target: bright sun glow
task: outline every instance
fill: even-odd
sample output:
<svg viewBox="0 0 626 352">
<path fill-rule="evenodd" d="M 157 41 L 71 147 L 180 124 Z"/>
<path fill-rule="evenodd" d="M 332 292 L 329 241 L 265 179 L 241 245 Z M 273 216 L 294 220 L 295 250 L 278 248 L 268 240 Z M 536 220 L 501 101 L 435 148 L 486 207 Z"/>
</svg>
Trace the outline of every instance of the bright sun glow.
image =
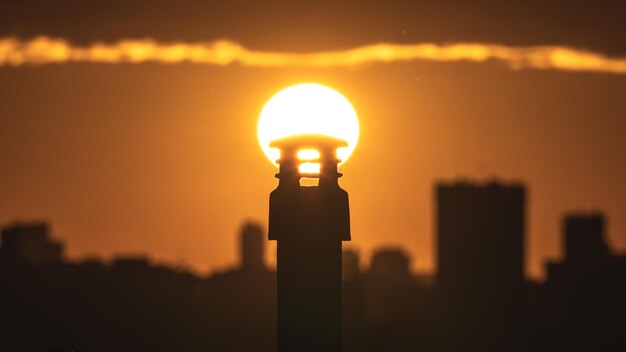
<svg viewBox="0 0 626 352">
<path fill-rule="evenodd" d="M 262 148 L 267 157 L 274 163 L 279 159 L 280 153 L 278 149 L 270 148 L 270 142 L 286 137 L 307 134 L 320 134 L 342 139 L 348 142 L 349 147 L 337 149 L 338 158 L 345 162 L 351 155 L 357 143 L 359 135 L 359 126 L 356 112 L 348 100 L 338 92 L 328 87 L 319 84 L 307 83 L 288 87 L 275 94 L 266 104 L 261 112 L 258 125 L 258 137 Z M 311 160 L 320 156 L 315 150 L 303 150 L 298 153 L 298 157 L 302 160 Z M 300 167 L 301 172 L 314 172 L 319 169 L 319 165 L 306 163 Z"/>
</svg>

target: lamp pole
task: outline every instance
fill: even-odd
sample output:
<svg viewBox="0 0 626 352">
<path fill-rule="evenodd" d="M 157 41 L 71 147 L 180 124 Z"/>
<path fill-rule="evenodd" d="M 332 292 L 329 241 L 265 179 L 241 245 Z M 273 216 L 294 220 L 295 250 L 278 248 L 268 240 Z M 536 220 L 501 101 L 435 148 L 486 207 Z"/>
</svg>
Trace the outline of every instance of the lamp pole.
<svg viewBox="0 0 626 352">
<path fill-rule="evenodd" d="M 270 194 L 269 240 L 277 240 L 277 277 L 278 281 L 277 328 L 277 340 L 278 352 L 339 352 L 341 348 L 342 241 L 350 241 L 350 228 L 348 194 L 338 186 L 338 178 L 342 176 L 337 169 L 339 161 L 336 154 L 338 148 L 347 146 L 347 142 L 330 137 L 313 135 L 286 138 L 273 142 L 271 146 L 280 149 L 279 172 L 276 176 L 279 180 L 278 187 Z M 299 171 L 300 162 L 296 154 L 302 149 L 316 149 L 319 153 L 320 174 L 304 174 Z M 299 182 L 301 177 L 319 178 L 318 186 L 304 187 Z"/>
</svg>

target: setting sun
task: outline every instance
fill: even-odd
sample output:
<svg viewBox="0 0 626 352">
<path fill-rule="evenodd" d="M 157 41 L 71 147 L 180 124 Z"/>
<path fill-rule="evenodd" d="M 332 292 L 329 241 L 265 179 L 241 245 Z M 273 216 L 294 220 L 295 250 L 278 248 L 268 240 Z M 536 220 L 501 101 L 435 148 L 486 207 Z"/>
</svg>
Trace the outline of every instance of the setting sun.
<svg viewBox="0 0 626 352">
<path fill-rule="evenodd" d="M 258 136 L 261 147 L 268 158 L 275 164 L 280 156 L 280 150 L 269 147 L 272 141 L 291 136 L 316 134 L 325 135 L 345 140 L 349 147 L 337 149 L 338 158 L 345 162 L 351 155 L 357 143 L 359 135 L 359 125 L 356 112 L 348 100 L 338 92 L 328 87 L 319 84 L 307 83 L 292 86 L 284 89 L 274 95 L 265 105 L 261 112 L 258 125 Z M 315 150 L 301 150 L 297 156 L 303 161 L 315 159 L 320 155 Z M 302 166 L 313 172 L 314 165 L 306 163 Z"/>
</svg>

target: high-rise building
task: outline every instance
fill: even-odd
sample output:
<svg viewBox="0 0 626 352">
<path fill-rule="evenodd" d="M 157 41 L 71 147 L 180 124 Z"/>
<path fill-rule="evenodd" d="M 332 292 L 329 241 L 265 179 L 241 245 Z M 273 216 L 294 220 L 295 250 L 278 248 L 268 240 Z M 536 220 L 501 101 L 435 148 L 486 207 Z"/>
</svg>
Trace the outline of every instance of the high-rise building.
<svg viewBox="0 0 626 352">
<path fill-rule="evenodd" d="M 465 183 L 441 184 L 437 187 L 438 274 L 438 282 L 442 290 L 447 291 L 461 290 L 466 292 L 484 288 L 518 289 L 524 279 L 525 192 L 521 185 L 503 185 L 496 183 L 481 185 Z"/>
<path fill-rule="evenodd" d="M 7 263 L 34 265 L 57 263 L 62 262 L 64 248 L 62 243 L 52 240 L 50 234 L 50 227 L 48 223 L 44 222 L 33 222 L 25 223 L 17 222 L 3 228 L 1 233 L 2 241 L 2 246 L 0 250 L 0 257 Z"/>
<path fill-rule="evenodd" d="M 465 183 L 439 184 L 436 190 L 437 201 L 438 260 L 438 282 L 444 320 L 450 331 L 447 349 L 459 350 L 512 350 L 523 338 L 520 332 L 524 286 L 525 189 L 521 184 L 505 185 L 494 183 L 481 185 Z"/>
<path fill-rule="evenodd" d="M 244 270 L 257 270 L 265 268 L 264 252 L 265 238 L 263 227 L 260 225 L 252 222 L 248 222 L 243 225 L 240 234 L 240 252 L 241 268 Z"/>
</svg>

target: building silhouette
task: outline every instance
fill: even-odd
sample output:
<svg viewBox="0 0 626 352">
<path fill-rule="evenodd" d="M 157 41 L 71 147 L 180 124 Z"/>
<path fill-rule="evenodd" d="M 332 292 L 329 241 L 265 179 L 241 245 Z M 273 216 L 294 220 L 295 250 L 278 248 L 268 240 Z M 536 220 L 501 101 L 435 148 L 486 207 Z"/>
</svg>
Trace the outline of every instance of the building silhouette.
<svg viewBox="0 0 626 352">
<path fill-rule="evenodd" d="M 626 321 L 626 305 L 624 301 L 626 294 L 626 256 L 611 254 L 605 236 L 605 217 L 599 213 L 579 213 L 566 216 L 563 223 L 563 237 L 564 259 L 560 261 L 551 261 L 546 264 L 547 279 L 540 307 L 535 315 L 536 321 L 535 326 L 543 327 L 541 331 L 535 334 L 545 346 L 570 350 L 618 351 L 626 347 Z"/>
<path fill-rule="evenodd" d="M 376 250 L 373 255 L 371 261 L 369 273 L 370 277 L 374 279 L 388 280 L 394 282 L 400 282 L 410 280 L 411 275 L 410 270 L 410 257 L 405 251 L 400 248 L 387 248 L 389 247 Z"/>
<path fill-rule="evenodd" d="M 214 334 L 212 344 L 209 349 L 217 350 L 266 351 L 270 352 L 276 350 L 276 273 L 265 264 L 265 243 L 267 234 L 262 225 L 256 222 L 248 221 L 242 225 L 238 234 L 239 244 L 239 261 L 232 267 L 226 270 L 217 272 L 203 279 L 201 300 L 204 309 L 203 313 L 210 317 L 211 329 Z"/>
<path fill-rule="evenodd" d="M 52 239 L 50 233 L 50 226 L 45 222 L 16 222 L 3 228 L 1 234 L 2 242 L 2 246 L 0 250 L 0 259 L 9 263 L 14 264 L 37 265 L 61 263 L 63 257 L 64 247 L 62 243 Z"/>
<path fill-rule="evenodd" d="M 449 328 L 456 339 L 448 340 L 456 348 L 462 347 L 467 350 L 497 350 L 505 348 L 511 350 L 517 346 L 516 336 L 512 336 L 521 320 L 520 311 L 523 296 L 524 282 L 525 189 L 520 185 L 454 183 L 456 184 L 439 184 L 436 189 L 436 206 L 438 282 L 442 306 Z"/>
<path fill-rule="evenodd" d="M 412 304 L 414 300 L 413 284 L 414 285 L 410 271 L 410 259 L 404 250 L 397 248 L 391 248 L 387 247 L 376 250 L 372 257 L 368 273 L 366 278 L 367 282 L 365 297 L 367 303 L 365 312 L 367 317 L 378 324 L 383 323 L 387 324 L 403 322 L 411 315 Z"/>
<path fill-rule="evenodd" d="M 360 256 L 357 250 L 351 249 L 344 249 L 342 256 L 342 278 L 343 282 L 357 280 L 361 277 L 362 273 L 361 269 Z"/>
<path fill-rule="evenodd" d="M 607 260 L 610 256 L 609 250 L 605 240 L 605 235 L 604 231 L 605 225 L 605 220 L 602 214 L 596 213 L 587 215 L 570 215 L 565 218 L 564 231 L 564 250 L 566 262 L 573 265 L 580 264 L 590 264 Z"/>
<path fill-rule="evenodd" d="M 248 271 L 257 271 L 266 269 L 265 258 L 265 234 L 262 226 L 253 222 L 246 222 L 241 229 L 239 238 L 240 254 L 239 253 L 241 269 Z"/>
<path fill-rule="evenodd" d="M 359 252 L 353 249 L 344 249 L 342 256 L 342 308 L 343 314 L 342 325 L 343 347 L 345 351 L 358 351 L 362 340 L 361 335 L 364 329 L 364 312 L 365 308 L 363 272 L 361 268 L 361 264 Z"/>
</svg>

